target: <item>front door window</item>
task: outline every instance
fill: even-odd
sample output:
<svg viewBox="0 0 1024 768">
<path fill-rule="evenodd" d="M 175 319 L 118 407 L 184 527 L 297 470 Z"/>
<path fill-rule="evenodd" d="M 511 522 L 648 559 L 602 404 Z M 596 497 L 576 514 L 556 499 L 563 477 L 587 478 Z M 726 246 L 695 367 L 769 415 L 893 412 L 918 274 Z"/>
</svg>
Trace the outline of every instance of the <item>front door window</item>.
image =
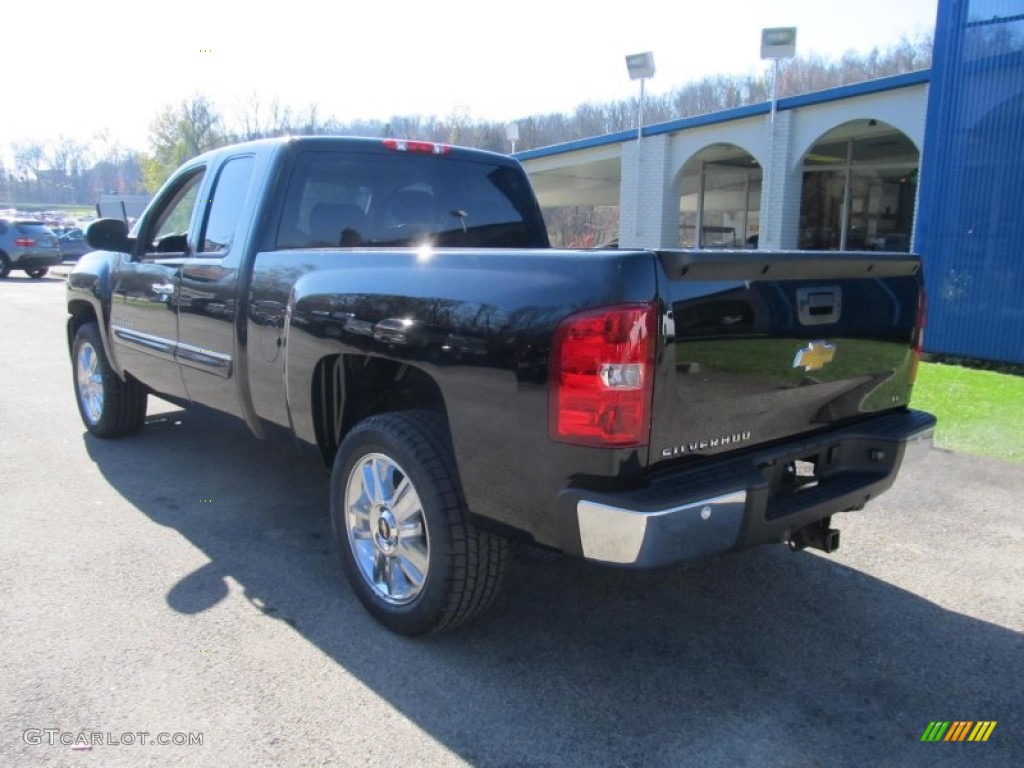
<svg viewBox="0 0 1024 768">
<path fill-rule="evenodd" d="M 188 236 L 197 200 L 201 180 L 204 174 L 201 169 L 184 178 L 178 186 L 171 191 L 163 207 L 157 211 L 155 216 L 147 226 L 147 232 L 143 234 L 146 254 L 152 257 L 165 258 L 177 255 L 184 255 L 189 249 Z"/>
</svg>

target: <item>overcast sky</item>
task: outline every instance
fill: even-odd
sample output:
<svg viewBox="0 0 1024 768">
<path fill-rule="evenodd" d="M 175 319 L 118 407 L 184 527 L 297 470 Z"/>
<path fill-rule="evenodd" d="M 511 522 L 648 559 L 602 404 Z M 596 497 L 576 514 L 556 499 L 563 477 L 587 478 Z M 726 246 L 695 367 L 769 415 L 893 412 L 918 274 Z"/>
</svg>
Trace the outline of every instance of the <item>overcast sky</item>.
<svg viewBox="0 0 1024 768">
<path fill-rule="evenodd" d="M 49 1 L 43 6 L 20 1 L 5 10 L 3 53 L 6 85 L 0 116 L 0 151 L 18 139 L 52 140 L 62 134 L 85 142 L 103 129 L 124 146 L 146 150 L 148 126 L 161 107 L 202 91 L 226 113 L 232 112 L 255 93 L 264 105 L 274 98 L 300 109 L 316 101 L 321 118 L 382 119 L 405 114 L 444 115 L 461 108 L 477 119 L 502 120 L 555 111 L 571 112 L 578 103 L 633 97 L 638 85 L 628 80 L 623 56 L 651 49 L 658 69 L 648 92 L 661 93 L 707 75 L 761 73 L 766 64 L 759 60 L 760 29 L 767 26 L 798 26 L 798 53 L 817 53 L 836 59 L 849 49 L 864 52 L 933 31 L 938 0 L 629 0 L 599 4 L 594 0 L 443 0 L 387 0 L 375 3 L 289 1 L 278 3 L 181 0 L 169 3 L 143 3 L 138 0 Z"/>
</svg>

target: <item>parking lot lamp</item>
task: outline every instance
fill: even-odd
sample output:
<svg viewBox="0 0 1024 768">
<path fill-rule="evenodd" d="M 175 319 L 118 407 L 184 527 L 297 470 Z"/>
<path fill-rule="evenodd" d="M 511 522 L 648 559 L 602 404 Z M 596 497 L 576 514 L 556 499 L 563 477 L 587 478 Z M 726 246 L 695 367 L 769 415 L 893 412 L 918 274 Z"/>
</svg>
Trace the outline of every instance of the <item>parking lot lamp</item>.
<svg viewBox="0 0 1024 768">
<path fill-rule="evenodd" d="M 651 51 L 629 55 L 625 57 L 628 72 L 631 80 L 640 80 L 640 93 L 638 113 L 637 143 L 636 156 L 636 171 L 634 233 L 639 239 L 639 225 L 641 181 L 641 146 L 645 89 L 645 80 L 654 76 L 655 68 L 653 53 Z"/>
<path fill-rule="evenodd" d="M 641 139 L 643 119 L 643 111 L 645 92 L 645 80 L 654 76 L 655 70 L 654 60 L 652 51 L 626 56 L 626 65 L 631 80 L 640 80 L 640 95 L 638 115 L 638 124 L 637 139 Z"/>
<path fill-rule="evenodd" d="M 773 61 L 773 74 L 771 83 L 770 102 L 769 149 L 767 173 L 762 177 L 762 209 L 765 218 L 761 223 L 761 229 L 765 229 L 770 215 L 770 189 L 774 182 L 775 117 L 777 106 L 777 85 L 780 60 L 793 58 L 795 56 L 797 27 L 777 27 L 775 28 L 763 28 L 761 36 L 761 59 Z M 769 233 L 768 241 L 770 246 L 776 243 Z M 759 235 L 759 243 L 763 243 L 765 239 Z"/>
<path fill-rule="evenodd" d="M 506 124 L 506 138 L 511 142 L 511 154 L 515 154 L 516 148 L 516 143 L 519 139 L 519 130 L 517 122 L 510 122 Z"/>
</svg>

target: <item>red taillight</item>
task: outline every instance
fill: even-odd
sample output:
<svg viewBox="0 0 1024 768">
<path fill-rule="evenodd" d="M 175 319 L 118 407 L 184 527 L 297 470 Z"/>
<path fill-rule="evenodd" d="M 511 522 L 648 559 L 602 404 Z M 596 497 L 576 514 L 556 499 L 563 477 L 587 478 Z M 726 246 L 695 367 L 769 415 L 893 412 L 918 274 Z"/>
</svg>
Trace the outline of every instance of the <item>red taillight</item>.
<svg viewBox="0 0 1024 768">
<path fill-rule="evenodd" d="M 388 150 L 426 154 L 449 155 L 452 148 L 448 145 L 422 141 L 415 141 L 396 139 L 384 139 L 383 144 Z"/>
<path fill-rule="evenodd" d="M 21 247 L 34 247 L 36 244 L 36 240 L 32 238 L 22 237 L 24 238 L 16 238 L 14 242 L 15 245 Z"/>
<path fill-rule="evenodd" d="M 915 324 L 915 328 L 912 339 L 913 355 L 909 372 L 909 382 L 912 386 L 916 380 L 920 360 L 923 350 L 923 341 L 926 322 L 926 296 L 924 286 L 919 289 L 917 313 Z"/>
<path fill-rule="evenodd" d="M 590 446 L 623 447 L 646 445 L 649 441 L 651 401 L 657 332 L 655 306 L 644 304 L 592 310 L 572 316 L 561 323 L 554 336 L 549 389 L 549 435 L 552 440 Z"/>
</svg>

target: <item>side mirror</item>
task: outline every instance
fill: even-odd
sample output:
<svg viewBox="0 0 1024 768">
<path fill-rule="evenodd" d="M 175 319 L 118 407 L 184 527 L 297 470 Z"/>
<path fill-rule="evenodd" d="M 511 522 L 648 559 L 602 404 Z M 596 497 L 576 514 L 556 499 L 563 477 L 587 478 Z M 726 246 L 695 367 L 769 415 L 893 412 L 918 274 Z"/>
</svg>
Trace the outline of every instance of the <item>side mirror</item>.
<svg viewBox="0 0 1024 768">
<path fill-rule="evenodd" d="M 103 218 L 92 222 L 87 228 L 85 238 L 89 246 L 93 249 L 130 253 L 132 249 L 132 244 L 128 234 L 128 228 L 125 222 L 119 219 Z"/>
</svg>

